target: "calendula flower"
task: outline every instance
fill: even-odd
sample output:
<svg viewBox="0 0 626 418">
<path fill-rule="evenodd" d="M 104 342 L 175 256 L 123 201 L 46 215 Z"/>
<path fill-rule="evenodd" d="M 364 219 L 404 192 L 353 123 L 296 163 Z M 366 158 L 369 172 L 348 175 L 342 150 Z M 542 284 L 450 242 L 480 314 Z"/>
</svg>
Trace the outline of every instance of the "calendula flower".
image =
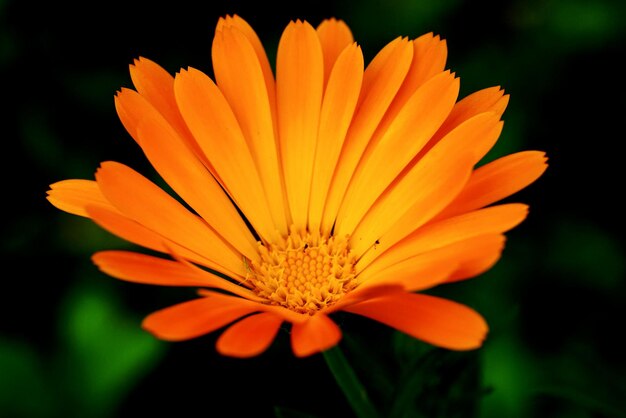
<svg viewBox="0 0 626 418">
<path fill-rule="evenodd" d="M 484 319 L 472 308 L 418 291 L 477 276 L 490 268 L 500 257 L 507 232 L 527 217 L 527 205 L 519 203 L 494 204 L 534 182 L 547 168 L 544 152 L 524 151 L 478 165 L 496 142 L 503 127 L 502 116 L 509 98 L 500 87 L 485 88 L 458 101 L 460 81 L 446 66 L 447 43 L 430 32 L 414 40 L 398 37 L 385 46 L 367 65 L 350 29 L 342 20 L 326 19 L 316 28 L 301 20 L 289 22 L 280 39 L 274 72 L 257 34 L 245 20 L 235 15 L 219 19 L 212 46 L 213 79 L 196 68 L 182 69 L 173 76 L 150 59 L 139 58 L 129 67 L 134 89 L 122 88 L 114 98 L 120 120 L 175 196 L 123 163 L 103 161 L 93 180 L 65 180 L 52 184 L 47 199 L 59 209 L 88 218 L 115 235 L 162 255 L 123 251 L 101 251 L 92 259 L 103 272 L 120 279 L 144 284 L 199 287 L 198 298 L 154 312 L 145 318 L 142 327 L 162 339 L 174 341 L 193 338 L 224 328 L 215 346 L 224 355 L 246 357 L 260 354 L 272 344 L 280 328 L 288 325 L 294 355 L 305 356 L 329 349 L 339 343 L 342 332 L 330 316 L 341 311 L 368 317 L 436 346 L 460 351 L 480 347 L 489 329 Z"/>
</svg>

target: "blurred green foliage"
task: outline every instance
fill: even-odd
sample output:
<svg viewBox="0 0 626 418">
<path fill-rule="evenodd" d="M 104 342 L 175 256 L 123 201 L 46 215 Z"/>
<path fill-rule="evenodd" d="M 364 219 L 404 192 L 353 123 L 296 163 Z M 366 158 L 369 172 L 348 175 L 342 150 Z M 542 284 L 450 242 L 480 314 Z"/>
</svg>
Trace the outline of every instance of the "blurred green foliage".
<svg viewBox="0 0 626 418">
<path fill-rule="evenodd" d="M 116 117 L 112 98 L 117 89 L 131 85 L 127 67 L 139 54 L 153 59 L 172 72 L 188 65 L 210 72 L 210 42 L 217 17 L 236 12 L 256 27 L 273 60 L 280 31 L 290 19 L 303 18 L 314 24 L 331 15 L 346 20 L 369 60 L 386 43 L 398 36 L 416 37 L 431 30 L 449 43 L 449 66 L 461 79 L 462 95 L 498 84 L 511 94 L 503 135 L 485 160 L 525 149 L 547 150 L 551 165 L 543 179 L 509 200 L 530 203 L 530 218 L 510 233 L 503 259 L 491 270 L 475 280 L 436 288 L 433 293 L 466 303 L 485 315 L 491 331 L 483 349 L 466 353 L 446 352 L 353 316 L 340 318 L 346 333 L 341 345 L 374 400 L 390 417 L 465 418 L 618 418 L 626 416 L 626 365 L 620 342 L 625 291 L 624 223 L 621 199 L 623 157 L 617 150 L 623 136 L 621 100 L 626 95 L 617 64 L 626 51 L 626 2 L 569 0 L 491 2 L 398 0 L 391 1 L 259 3 L 227 0 L 212 3 L 176 2 L 176 6 L 134 2 L 96 1 L 87 8 L 68 2 L 29 2 L 0 0 L 0 69 L 4 79 L 3 146 L 4 214 L 1 249 L 6 268 L 0 328 L 0 417 L 120 417 L 161 414 L 214 416 L 214 408 L 228 406 L 233 416 L 322 417 L 349 416 L 349 409 L 320 356 L 294 360 L 283 332 L 264 356 L 250 360 L 223 359 L 214 352 L 214 335 L 179 344 L 159 343 L 140 328 L 141 316 L 184 299 L 189 294 L 117 282 L 99 273 L 88 259 L 95 250 L 131 247 L 85 220 L 61 213 L 44 200 L 48 184 L 67 178 L 91 178 L 100 160 L 119 160 L 146 174 L 153 172 Z"/>
<path fill-rule="evenodd" d="M 103 286 L 82 284 L 68 290 L 66 297 L 60 303 L 62 308 L 58 319 L 58 335 L 54 347 L 36 348 L 21 341 L 0 339 L 0 369 L 3 373 L 0 382 L 0 414 L 9 417 L 60 417 L 64 416 L 107 417 L 114 416 L 116 408 L 123 400 L 129 390 L 150 370 L 157 365 L 165 352 L 165 346 L 137 327 L 138 321 L 115 303 L 115 297 Z"/>
</svg>

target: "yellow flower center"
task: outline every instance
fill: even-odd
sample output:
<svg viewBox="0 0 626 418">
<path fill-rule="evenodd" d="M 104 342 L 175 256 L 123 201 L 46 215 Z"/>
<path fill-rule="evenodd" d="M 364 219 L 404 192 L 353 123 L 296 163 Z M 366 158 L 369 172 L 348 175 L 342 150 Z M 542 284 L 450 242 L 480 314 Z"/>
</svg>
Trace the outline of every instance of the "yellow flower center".
<svg viewBox="0 0 626 418">
<path fill-rule="evenodd" d="M 260 263 L 246 261 L 247 280 L 252 286 L 253 291 L 273 305 L 280 305 L 299 313 L 313 315 L 318 311 L 335 303 L 356 286 L 355 275 L 355 266 L 356 259 L 349 247 L 348 238 L 332 236 L 328 238 L 314 236 L 308 233 L 302 234 L 292 232 L 288 237 L 275 244 L 259 244 Z"/>
</svg>

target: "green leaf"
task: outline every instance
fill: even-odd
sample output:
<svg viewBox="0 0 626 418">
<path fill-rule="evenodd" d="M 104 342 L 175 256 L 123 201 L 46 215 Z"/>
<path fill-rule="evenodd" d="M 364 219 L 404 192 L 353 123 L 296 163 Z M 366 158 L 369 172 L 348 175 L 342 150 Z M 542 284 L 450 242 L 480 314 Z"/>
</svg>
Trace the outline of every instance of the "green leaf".
<svg viewBox="0 0 626 418">
<path fill-rule="evenodd" d="M 469 418 L 476 415 L 478 403 L 484 392 L 479 376 L 480 365 L 478 351 L 458 352 L 434 347 L 399 332 L 394 338 L 395 353 L 398 363 L 399 374 L 396 380 L 395 391 L 390 403 L 388 417 L 395 418 L 437 417 L 442 418 Z"/>
<path fill-rule="evenodd" d="M 517 336 L 502 334 L 492 336 L 482 349 L 484 353 L 483 378 L 485 384 L 492 388 L 492 392 L 481 400 L 481 418 L 497 418 L 501 417 L 514 418 L 525 418 L 532 415 L 531 390 L 537 386 L 538 378 L 538 365 Z"/>
<path fill-rule="evenodd" d="M 125 313 L 114 302 L 113 294 L 103 289 L 80 287 L 71 293 L 65 304 L 65 313 L 61 316 L 62 342 L 57 371 L 63 374 L 68 385 L 66 395 L 73 408 L 81 412 L 83 416 L 97 417 L 110 416 L 125 395 L 140 381 L 142 376 L 156 365 L 161 358 L 165 346 L 140 328 L 140 320 Z"/>
<path fill-rule="evenodd" d="M 344 332 L 342 344 L 344 344 L 352 365 L 361 378 L 368 391 L 373 402 L 377 402 L 383 403 L 388 401 L 393 391 L 395 384 L 389 364 L 389 357 L 380 344 L 372 344 L 365 340 L 357 334 Z"/>
<path fill-rule="evenodd" d="M 377 418 L 378 414 L 374 406 L 371 402 L 365 388 L 343 354 L 339 346 L 335 346 L 321 353 L 337 383 L 343 392 L 348 402 L 358 418 Z"/>
</svg>

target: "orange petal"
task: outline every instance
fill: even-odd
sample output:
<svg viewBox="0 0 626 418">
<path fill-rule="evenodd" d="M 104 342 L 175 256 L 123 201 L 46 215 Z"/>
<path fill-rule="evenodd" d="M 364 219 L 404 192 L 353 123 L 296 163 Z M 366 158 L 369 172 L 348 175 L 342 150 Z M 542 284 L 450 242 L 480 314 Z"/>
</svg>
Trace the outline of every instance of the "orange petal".
<svg viewBox="0 0 626 418">
<path fill-rule="evenodd" d="M 361 93 L 354 118 L 351 124 L 341 153 L 339 158 L 325 207 L 322 225 L 323 232 L 329 233 L 335 221 L 339 207 L 344 197 L 346 189 L 362 154 L 406 76 L 411 63 L 413 52 L 412 45 L 405 39 L 397 38 L 380 51 L 364 71 Z"/>
<path fill-rule="evenodd" d="M 322 21 L 316 29 L 319 37 L 323 52 L 324 63 L 325 85 L 329 78 L 332 69 L 338 57 L 346 47 L 354 42 L 352 33 L 347 24 L 342 20 L 331 18 Z"/>
<path fill-rule="evenodd" d="M 176 98 L 183 117 L 204 153 L 219 175 L 230 195 L 260 236 L 269 241 L 276 236 L 276 231 L 261 181 L 258 174 L 252 155 L 235 117 L 228 103 L 218 88 L 208 76 L 198 70 L 191 68 L 177 74 L 175 81 Z"/>
<path fill-rule="evenodd" d="M 281 317 L 269 313 L 253 314 L 237 322 L 226 329 L 217 340 L 216 345 L 217 350 L 220 354 L 235 357 L 243 358 L 252 357 L 261 354 L 270 346 L 279 330 L 283 320 Z"/>
<path fill-rule="evenodd" d="M 146 317 L 142 324 L 143 328 L 161 339 L 171 341 L 180 341 L 198 337 L 216 330 L 244 316 L 257 311 L 257 304 L 235 297 L 212 297 L 204 297 L 172 306 L 155 312 Z"/>
<path fill-rule="evenodd" d="M 96 179 L 104 196 L 122 213 L 149 229 L 208 259 L 212 260 L 227 270 L 234 272 L 243 272 L 242 256 L 225 242 L 200 218 L 188 210 L 181 204 L 149 180 L 130 168 L 122 164 L 114 162 L 104 162 L 96 173 Z"/>
<path fill-rule="evenodd" d="M 85 180 L 64 180 L 51 185 L 48 198 L 53 205 L 70 213 L 90 218 L 101 227 L 114 235 L 132 243 L 157 251 L 168 253 L 168 248 L 177 248 L 178 252 L 188 259 L 211 268 L 216 268 L 224 274 L 233 274 L 227 270 L 221 269 L 213 262 L 184 248 L 138 223 L 124 215 L 106 199 L 95 181 Z"/>
<path fill-rule="evenodd" d="M 428 33 L 417 38 L 413 41 L 414 53 L 414 62 L 404 85 L 414 86 L 415 89 L 420 86 L 432 77 L 445 69 L 447 58 L 447 45 L 446 41 L 441 39 L 439 35 L 435 35 Z"/>
<path fill-rule="evenodd" d="M 256 241 L 238 212 L 219 184 L 203 164 L 163 117 L 144 99 L 137 93 L 131 90 L 126 90 L 119 93 L 116 99 L 118 106 L 140 121 L 136 123 L 137 129 L 136 134 L 142 148 L 152 165 L 162 177 L 184 201 L 188 204 L 223 237 L 251 260 L 257 257 Z"/>
<path fill-rule="evenodd" d="M 455 302 L 428 295 L 405 293 L 399 293 L 388 297 L 369 300 L 343 309 L 346 311 L 361 315 L 380 322 L 416 338 L 433 345 L 452 350 L 468 350 L 480 347 L 488 331 L 488 327 L 484 319 L 473 309 Z"/>
<path fill-rule="evenodd" d="M 313 27 L 306 22 L 296 21 L 289 24 L 284 31 L 280 39 L 277 52 L 276 75 L 277 115 L 279 139 L 288 202 L 292 221 L 297 231 L 306 231 L 313 166 L 323 91 L 324 68 L 322 51 L 319 39 Z"/>
<path fill-rule="evenodd" d="M 456 104 L 448 117 L 433 138 L 433 143 L 442 138 L 455 128 L 465 121 L 481 113 L 492 112 L 500 118 L 507 107 L 509 99 L 509 94 L 505 95 L 503 90 L 499 87 L 490 87 L 473 93 L 465 97 Z"/>
<path fill-rule="evenodd" d="M 500 117 L 504 111 L 508 103 L 509 95 L 503 95 L 503 91 L 498 87 L 493 87 L 487 89 L 481 90 L 466 97 L 457 103 L 446 120 L 438 130 L 415 158 L 415 160 L 419 160 L 426 154 L 440 141 L 460 125 L 476 116 L 483 114 L 492 114 L 496 119 Z M 467 147 L 474 147 L 476 158 L 476 164 L 490 150 L 497 140 L 503 125 L 501 123 L 492 133 L 487 133 L 483 136 L 482 140 L 464 145 Z"/>
<path fill-rule="evenodd" d="M 131 77 L 139 95 L 143 99 L 155 109 L 180 136 L 185 143 L 202 162 L 205 166 L 209 167 L 209 163 L 203 155 L 184 122 L 176 104 L 174 94 L 174 78 L 167 71 L 151 60 L 141 57 L 134 60 L 134 64 L 129 66 Z M 118 99 L 120 94 L 130 90 L 124 88 L 115 96 L 115 106 L 121 121 L 133 138 L 139 143 L 139 139 L 136 132 L 138 124 L 141 120 L 143 115 L 141 111 L 130 112 L 134 109 L 122 105 Z"/>
<path fill-rule="evenodd" d="M 446 71 L 434 77 L 419 88 L 415 92 L 384 130 L 378 130 L 365 151 L 356 169 L 337 216 L 335 230 L 338 235 L 350 234 L 367 210 L 427 142 L 445 119 L 455 103 L 459 89 L 459 80 Z"/>
<path fill-rule="evenodd" d="M 365 288 L 382 284 L 396 284 L 401 286 L 408 291 L 414 291 L 427 289 L 435 286 L 447 280 L 450 276 L 458 267 L 457 260 L 447 252 L 437 251 L 433 251 L 425 254 L 422 254 L 403 260 L 370 274 L 367 268 L 362 273 L 358 275 L 358 280 L 363 283 L 358 288 Z"/>
<path fill-rule="evenodd" d="M 115 96 L 114 101 L 117 112 L 126 129 L 141 147 L 140 139 L 138 135 L 138 127 L 145 117 L 152 116 L 150 117 L 162 116 L 154 106 L 145 98 L 135 91 L 127 88 L 122 88 Z"/>
<path fill-rule="evenodd" d="M 229 279 L 219 280 L 221 277 L 217 275 L 218 280 L 213 280 L 213 287 L 234 295 L 241 297 L 254 302 L 264 302 L 265 300 L 254 293 L 250 288 L 244 277 L 230 275 L 222 273 L 224 275 Z M 189 269 L 195 271 L 200 275 L 205 275 L 209 272 L 213 277 L 213 272 L 204 270 L 195 264 L 189 261 L 179 254 L 172 248 L 170 248 L 170 255 L 178 262 L 182 264 Z M 200 289 L 199 292 L 212 292 L 207 294 L 215 294 L 213 291 L 206 289 Z M 218 294 L 222 295 L 223 291 Z"/>
<path fill-rule="evenodd" d="M 258 258 L 258 254 L 256 240 L 234 205 L 215 179 L 202 164 L 184 144 L 180 138 L 163 120 L 146 118 L 139 128 L 139 135 L 143 148 L 152 164 L 166 181 L 180 197 L 196 211 L 221 237 L 249 259 L 254 260 Z"/>
<path fill-rule="evenodd" d="M 326 314 L 342 310 L 346 306 L 356 304 L 371 299 L 387 296 L 394 293 L 403 292 L 407 292 L 402 285 L 396 284 L 383 283 L 381 284 L 377 284 L 370 286 L 359 286 L 342 298 L 336 303 L 320 312 Z"/>
<path fill-rule="evenodd" d="M 125 92 L 134 90 L 126 88 L 121 88 L 116 94 L 114 98 L 114 104 L 119 118 L 123 125 L 126 130 L 131 136 L 140 146 L 139 139 L 137 133 L 137 125 L 139 121 L 135 116 L 128 111 L 125 107 L 121 105 L 118 99 L 118 95 Z"/>
<path fill-rule="evenodd" d="M 128 251 L 101 251 L 92 256 L 93 262 L 105 273 L 119 279 L 137 283 L 167 286 L 186 286 L 219 287 L 224 280 L 207 272 L 199 273 L 203 270 L 193 270 L 179 262 Z"/>
<path fill-rule="evenodd" d="M 89 217 L 98 225 L 109 232 L 125 240 L 149 249 L 164 253 L 168 253 L 170 248 L 176 248 L 177 252 L 186 258 L 210 268 L 215 269 L 225 274 L 236 276 L 231 272 L 220 267 L 216 263 L 201 256 L 173 242 L 122 214 L 116 209 L 110 210 L 102 207 L 94 206 L 87 206 L 86 210 Z"/>
<path fill-rule="evenodd" d="M 400 285 L 409 292 L 425 290 L 444 282 L 450 282 L 468 279 L 483 273 L 493 266 L 500 257 L 504 244 L 505 239 L 503 235 L 492 234 L 474 237 L 404 259 L 383 268 L 374 264 L 358 275 L 358 279 L 364 283 L 353 292 L 386 283 Z"/>
<path fill-rule="evenodd" d="M 457 197 L 437 218 L 443 218 L 483 207 L 507 197 L 524 188 L 539 178 L 547 168 L 547 159 L 544 152 L 536 151 L 524 151 L 502 157 L 482 166 L 474 171 L 463 191 Z"/>
<path fill-rule="evenodd" d="M 234 27 L 225 26 L 215 33 L 212 50 L 213 66 L 217 84 L 229 103 L 245 137 L 251 152 L 267 196 L 274 222 L 283 236 L 288 234 L 287 209 L 284 205 L 285 197 L 281 178 L 282 172 L 280 164 L 268 91 L 264 78 L 261 64 L 250 41 L 243 32 Z"/>
<path fill-rule="evenodd" d="M 322 105 L 317 146 L 316 150 L 313 174 L 309 213 L 309 231 L 318 231 L 320 227 L 325 203 L 332 177 L 353 115 L 360 91 L 364 63 L 361 49 L 354 44 L 345 49 L 337 59 L 327 84 Z"/>
<path fill-rule="evenodd" d="M 276 113 L 275 94 L 275 81 L 271 66 L 268 58 L 262 43 L 255 31 L 244 19 L 237 15 L 232 15 L 219 19 L 216 28 L 216 33 L 226 28 L 231 27 L 235 28 L 245 35 L 256 53 L 264 78 L 270 104 L 271 111 L 275 118 Z"/>
<path fill-rule="evenodd" d="M 361 254 L 377 240 L 382 244 L 382 248 L 388 248 L 434 217 L 456 197 L 465 185 L 471 173 L 471 167 L 475 165 L 484 149 L 495 142 L 502 128 L 502 124 L 497 115 L 490 113 L 483 113 L 466 121 L 451 132 L 419 160 L 401 177 L 392 186 L 373 207 L 357 228 L 370 233 L 358 242 L 360 249 L 356 254 Z M 376 229 L 370 228 L 371 223 L 376 224 Z M 371 259 L 374 254 L 364 256 Z"/>
<path fill-rule="evenodd" d="M 488 235 L 484 235 L 457 243 L 450 245 L 463 256 L 459 258 L 459 266 L 455 272 L 445 281 L 447 282 L 453 282 L 467 279 L 475 277 L 489 270 L 500 258 L 505 242 L 505 238 L 503 235 L 492 234 Z"/>
<path fill-rule="evenodd" d="M 391 115 L 395 116 L 419 87 L 436 75 L 444 71 L 447 57 L 447 46 L 445 40 L 440 40 L 440 36 L 435 36 L 431 33 L 427 33 L 412 41 L 413 51 L 413 58 L 407 75 L 402 85 L 393 101 L 390 105 L 387 115 Z"/>
<path fill-rule="evenodd" d="M 89 217 L 85 208 L 88 206 L 98 206 L 111 210 L 115 210 L 114 208 L 102 194 L 96 182 L 91 180 L 72 179 L 57 182 L 50 185 L 50 190 L 47 191 L 47 198 L 50 203 L 59 209 L 72 214 L 85 217 Z"/>
<path fill-rule="evenodd" d="M 176 131 L 182 134 L 188 134 L 189 132 L 181 116 L 175 101 L 174 90 L 174 77 L 156 63 L 143 57 L 134 60 L 134 64 L 129 66 L 131 78 L 138 93 L 148 101 L 167 121 Z"/>
<path fill-rule="evenodd" d="M 395 283 L 402 286 L 408 291 L 415 291 L 424 290 L 444 282 L 457 281 L 477 276 L 492 267 L 499 258 L 503 249 L 505 239 L 503 235 L 497 234 L 488 234 L 466 239 L 424 253 L 420 253 L 384 267 L 374 263 L 359 274 L 358 279 L 364 282 L 359 289 L 377 285 L 381 283 Z"/>
<path fill-rule="evenodd" d="M 407 258 L 447 246 L 451 244 L 481 235 L 490 234 L 500 234 L 513 228 L 523 221 L 528 213 L 528 206 L 523 204 L 504 204 L 467 213 L 450 218 L 432 222 L 420 228 L 400 242 L 390 248 L 381 244 L 378 250 L 380 255 L 366 268 L 367 263 L 374 258 L 368 254 L 357 263 L 357 271 L 369 269 L 371 275 Z"/>
<path fill-rule="evenodd" d="M 263 312 L 271 313 L 282 318 L 285 321 L 292 323 L 301 323 L 307 321 L 310 316 L 307 314 L 301 314 L 279 305 L 272 305 L 264 303 L 258 303 L 263 301 L 263 299 L 255 295 L 251 296 L 249 294 L 242 297 L 246 298 L 250 303 L 256 303 L 258 311 Z M 205 296 L 215 296 L 219 297 L 223 296 L 223 293 L 218 293 L 214 291 L 206 289 L 199 289 L 198 294 Z M 248 289 L 241 287 L 243 289 L 250 292 Z"/>
<path fill-rule="evenodd" d="M 461 155 L 451 155 L 440 153 L 430 153 L 402 178 L 392 184 L 391 188 L 372 206 L 355 230 L 351 238 L 351 245 L 354 252 L 358 255 L 362 255 L 378 241 L 378 244 L 391 245 L 399 240 L 396 236 L 402 237 L 430 219 L 451 201 L 458 193 L 466 182 L 471 170 L 471 161 L 469 157 Z"/>
<path fill-rule="evenodd" d="M 386 111 L 390 102 L 392 101 L 406 77 L 412 61 L 414 51 L 409 40 L 405 37 L 397 37 L 386 45 L 378 52 L 367 66 L 364 76 L 362 94 L 359 101 L 359 107 L 365 103 L 369 94 L 373 94 L 377 96 L 382 97 L 381 93 L 391 90 L 394 92 L 391 98 L 384 94 L 385 98 L 389 100 L 384 109 Z"/>
<path fill-rule="evenodd" d="M 318 313 L 318 314 L 311 316 L 304 322 L 292 324 L 291 341 L 294 354 L 298 357 L 305 357 L 328 349 L 336 345 L 340 341 L 342 334 L 338 326 L 326 315 Z"/>
<path fill-rule="evenodd" d="M 482 127 L 478 127 L 473 135 L 469 135 L 463 142 L 463 144 L 457 144 L 457 146 L 464 146 L 471 149 L 473 157 L 473 164 L 476 165 L 496 143 L 503 129 L 503 122 L 497 118 L 499 117 L 496 113 L 490 112 L 477 115 L 473 118 L 468 120 L 458 127 L 456 128 L 460 128 L 466 123 L 468 123 L 474 119 L 480 119 L 484 118 L 486 121 Z M 455 129 L 440 141 L 444 141 L 450 136 L 454 136 Z"/>
</svg>

